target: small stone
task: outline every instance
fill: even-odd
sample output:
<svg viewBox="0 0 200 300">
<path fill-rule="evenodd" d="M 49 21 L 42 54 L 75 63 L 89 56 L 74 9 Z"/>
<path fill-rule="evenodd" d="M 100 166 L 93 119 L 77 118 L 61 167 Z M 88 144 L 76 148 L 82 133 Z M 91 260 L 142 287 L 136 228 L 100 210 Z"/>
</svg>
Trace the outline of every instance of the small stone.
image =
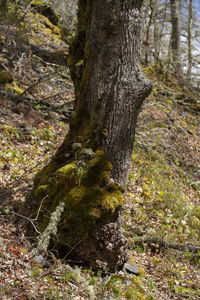
<svg viewBox="0 0 200 300">
<path fill-rule="evenodd" d="M 139 273 L 139 268 L 135 265 L 129 263 L 125 263 L 124 266 L 124 267 L 127 271 L 136 275 L 140 274 Z"/>
<path fill-rule="evenodd" d="M 44 267 L 49 267 L 49 264 L 45 258 L 41 255 L 37 255 L 33 257 L 33 261 L 38 264 L 43 266 Z"/>
<path fill-rule="evenodd" d="M 72 146 L 72 150 L 75 151 L 80 151 L 82 147 L 81 143 L 73 143 Z"/>
</svg>

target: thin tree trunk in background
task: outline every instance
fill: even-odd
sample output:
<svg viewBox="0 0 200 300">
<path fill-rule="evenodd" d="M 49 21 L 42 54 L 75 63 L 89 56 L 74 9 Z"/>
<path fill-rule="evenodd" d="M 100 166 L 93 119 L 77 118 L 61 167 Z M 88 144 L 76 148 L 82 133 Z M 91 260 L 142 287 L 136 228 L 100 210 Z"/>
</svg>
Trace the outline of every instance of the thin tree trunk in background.
<svg viewBox="0 0 200 300">
<path fill-rule="evenodd" d="M 171 12 L 171 23 L 172 27 L 171 36 L 171 43 L 172 55 L 172 59 L 175 70 L 176 71 L 180 73 L 181 73 L 181 64 L 180 45 L 180 18 L 179 1 L 177 0 L 170 0 Z"/>
<path fill-rule="evenodd" d="M 150 0 L 149 7 L 150 7 L 150 11 L 149 20 L 148 22 L 146 31 L 144 45 L 145 43 L 145 65 L 148 65 L 149 61 L 149 57 L 151 52 L 149 50 L 150 46 L 149 48 L 150 40 L 149 42 L 150 34 L 150 30 L 153 18 L 154 9 L 153 0 Z"/>
<path fill-rule="evenodd" d="M 188 13 L 188 26 L 187 30 L 188 34 L 187 42 L 188 46 L 188 62 L 187 77 L 190 82 L 191 79 L 192 62 L 192 44 L 191 46 L 192 38 L 192 29 L 193 13 L 193 0 L 189 0 Z"/>
<path fill-rule="evenodd" d="M 167 13 L 167 1 L 165 2 L 164 13 L 162 23 L 160 25 L 160 29 L 161 27 L 160 31 L 159 40 L 159 44 L 158 48 L 159 54 L 161 51 L 161 44 L 164 30 L 165 26 L 166 19 Z M 161 54 L 162 56 L 162 53 Z"/>
<path fill-rule="evenodd" d="M 157 13 L 158 15 L 158 0 L 154 0 L 154 11 L 153 16 L 154 32 L 154 62 L 157 64 L 159 61 L 159 31 L 158 18 Z"/>
<path fill-rule="evenodd" d="M 0 15 L 4 17 L 7 15 L 8 9 L 8 5 L 7 0 L 1 0 L 0 5 Z"/>
</svg>

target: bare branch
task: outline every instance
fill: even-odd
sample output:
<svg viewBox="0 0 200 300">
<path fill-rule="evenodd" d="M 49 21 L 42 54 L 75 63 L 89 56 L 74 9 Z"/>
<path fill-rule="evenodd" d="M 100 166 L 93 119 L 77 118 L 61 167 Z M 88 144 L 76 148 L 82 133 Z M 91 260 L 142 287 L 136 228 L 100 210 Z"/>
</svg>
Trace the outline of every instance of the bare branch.
<svg viewBox="0 0 200 300">
<path fill-rule="evenodd" d="M 133 238 L 134 245 L 135 244 L 140 243 L 144 243 L 157 244 L 161 247 L 174 249 L 176 250 L 197 253 L 199 250 L 200 252 L 200 245 L 196 245 L 191 243 L 187 243 L 183 244 L 173 243 L 165 241 L 162 239 L 157 238 L 144 235 L 145 236 L 137 237 Z"/>
</svg>

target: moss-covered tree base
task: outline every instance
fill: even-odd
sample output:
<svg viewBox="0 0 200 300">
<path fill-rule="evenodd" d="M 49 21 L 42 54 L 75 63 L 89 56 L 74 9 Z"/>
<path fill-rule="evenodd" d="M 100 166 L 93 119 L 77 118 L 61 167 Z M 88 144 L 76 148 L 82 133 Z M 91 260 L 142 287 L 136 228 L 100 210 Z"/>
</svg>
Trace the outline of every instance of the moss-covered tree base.
<svg viewBox="0 0 200 300">
<path fill-rule="evenodd" d="M 76 148 L 74 158 L 69 161 L 62 167 L 58 167 L 54 159 L 38 173 L 35 179 L 35 185 L 32 200 L 28 199 L 26 203 L 34 209 L 34 214 L 38 216 L 38 227 L 42 233 L 48 225 L 51 215 L 56 209 L 60 202 L 63 202 L 65 208 L 57 229 L 57 236 L 52 238 L 51 244 L 55 247 L 62 256 L 80 261 L 96 269 L 111 270 L 113 271 L 120 268 L 127 259 L 126 245 L 126 241 L 123 235 L 119 220 L 120 210 L 123 204 L 123 195 L 120 187 L 110 179 L 110 174 L 112 167 L 111 163 L 105 159 L 104 152 L 100 150 L 93 152 L 91 148 L 80 149 L 77 144 L 71 146 Z"/>
<path fill-rule="evenodd" d="M 113 272 L 123 267 L 124 263 L 128 260 L 127 249 L 127 242 L 123 235 L 118 215 L 113 217 L 113 221 L 105 219 L 97 222 L 96 227 L 90 235 L 85 239 L 80 242 L 77 246 L 74 253 L 79 255 L 73 259 L 77 259 L 78 256 L 84 258 L 84 262 L 95 270 L 99 270 L 100 269 L 104 271 L 109 271 Z"/>
</svg>

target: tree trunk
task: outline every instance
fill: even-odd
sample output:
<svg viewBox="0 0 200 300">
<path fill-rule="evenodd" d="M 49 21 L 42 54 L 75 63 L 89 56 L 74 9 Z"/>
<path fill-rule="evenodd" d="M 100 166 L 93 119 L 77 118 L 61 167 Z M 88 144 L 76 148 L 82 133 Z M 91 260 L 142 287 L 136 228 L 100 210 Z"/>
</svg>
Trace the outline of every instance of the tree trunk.
<svg viewBox="0 0 200 300">
<path fill-rule="evenodd" d="M 170 0 L 171 10 L 171 22 L 172 26 L 171 37 L 171 43 L 172 55 L 172 59 L 175 69 L 175 71 L 178 71 L 180 75 L 181 71 L 181 65 L 180 46 L 180 17 L 179 4 L 178 0 Z"/>
<path fill-rule="evenodd" d="M 150 10 L 149 20 L 147 26 L 145 37 L 145 39 L 144 43 L 146 47 L 145 52 L 145 65 L 148 65 L 149 61 L 149 57 L 150 55 L 149 51 L 150 45 L 150 30 L 152 23 L 154 11 L 154 5 L 153 0 L 150 0 L 149 4 Z"/>
<path fill-rule="evenodd" d="M 165 1 L 163 10 L 163 15 L 162 22 L 159 22 L 160 30 L 159 38 L 158 53 L 161 54 L 161 58 L 163 55 L 163 57 L 165 56 L 164 53 L 163 54 L 161 50 L 162 50 L 161 44 L 162 46 L 162 39 L 164 34 L 163 34 L 165 30 L 165 26 L 167 14 L 167 6 L 168 2 L 166 1 Z M 168 56 L 167 56 L 168 58 L 170 57 Z"/>
<path fill-rule="evenodd" d="M 65 256 L 69 253 L 75 258 L 95 268 L 115 270 L 121 267 L 127 259 L 126 242 L 120 224 L 120 213 L 123 203 L 123 191 L 128 179 L 137 118 L 143 102 L 151 91 L 152 85 L 144 76 L 139 64 L 140 36 L 140 10 L 143 0 L 86 0 L 79 0 L 77 33 L 71 42 L 69 64 L 76 95 L 76 108 L 69 132 L 60 148 L 47 166 L 36 175 L 33 196 L 26 201 L 34 207 L 35 213 L 40 208 L 38 220 L 41 232 L 47 226 L 50 215 L 62 200 L 66 206 L 57 230 L 57 248 Z"/>
<path fill-rule="evenodd" d="M 188 62 L 187 77 L 189 81 L 191 81 L 191 77 L 192 63 L 192 48 L 191 44 L 192 40 L 192 28 L 193 12 L 193 0 L 189 0 L 188 15 L 188 26 L 187 30 L 188 34 L 187 38 L 188 50 Z"/>
<path fill-rule="evenodd" d="M 159 46 L 160 38 L 159 33 L 158 16 L 157 17 L 158 13 L 158 0 L 154 0 L 154 12 L 153 16 L 154 32 L 154 62 L 156 65 L 159 61 L 159 53 L 160 51 Z"/>
<path fill-rule="evenodd" d="M 8 11 L 8 7 L 7 0 L 1 0 L 0 5 L 0 16 L 1 14 L 4 18 L 6 16 Z"/>
</svg>

